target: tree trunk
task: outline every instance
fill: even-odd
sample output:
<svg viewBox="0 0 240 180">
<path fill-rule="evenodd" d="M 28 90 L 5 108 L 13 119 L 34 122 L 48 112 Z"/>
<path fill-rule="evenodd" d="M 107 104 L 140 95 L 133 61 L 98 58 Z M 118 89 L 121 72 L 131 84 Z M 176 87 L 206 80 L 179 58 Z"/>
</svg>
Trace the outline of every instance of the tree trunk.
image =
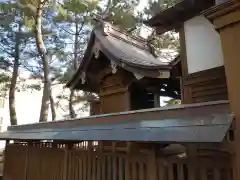
<svg viewBox="0 0 240 180">
<path fill-rule="evenodd" d="M 50 86 L 51 84 L 49 76 L 50 69 L 49 66 L 49 58 L 43 41 L 42 32 L 42 15 L 44 6 L 44 2 L 46 2 L 47 1 L 39 0 L 38 3 L 37 9 L 35 22 L 36 44 L 37 48 L 42 60 L 43 65 L 44 79 L 44 86 L 42 100 L 40 115 L 39 122 L 43 122 L 47 121 L 48 117 L 48 113 L 50 101 Z"/>
<path fill-rule="evenodd" d="M 71 118 L 75 118 L 76 116 L 76 114 L 73 107 L 73 100 L 74 94 L 74 90 L 71 90 L 70 94 L 69 103 L 69 108 L 70 116 Z"/>
<path fill-rule="evenodd" d="M 55 121 L 56 119 L 56 114 L 55 107 L 55 103 L 52 95 L 52 91 L 50 89 L 50 103 L 51 109 L 52 121 Z"/>
<path fill-rule="evenodd" d="M 13 69 L 11 80 L 9 91 L 9 105 L 10 121 L 11 125 L 17 125 L 17 119 L 15 103 L 15 92 L 16 86 L 18 75 L 20 56 L 20 38 L 18 33 L 16 33 L 15 46 L 15 53 Z M 19 24 L 19 28 L 18 32 L 22 31 L 21 30 L 21 28 Z"/>
<path fill-rule="evenodd" d="M 79 30 L 78 26 L 78 22 L 75 20 L 76 21 L 75 24 L 75 32 L 74 47 L 74 61 L 73 59 L 74 63 L 73 61 L 73 67 L 75 71 L 77 70 L 78 66 L 78 56 L 77 58 L 78 54 L 78 46 L 79 42 L 78 41 L 79 32 L 78 28 Z"/>
<path fill-rule="evenodd" d="M 77 58 L 78 52 L 78 43 L 79 29 L 77 20 L 75 19 L 75 29 L 74 50 L 73 65 L 74 71 L 76 71 L 78 67 L 78 56 Z M 73 105 L 74 90 L 71 90 L 69 100 L 69 113 L 71 118 L 75 118 L 76 116 L 76 115 Z M 80 29 L 80 31 L 83 26 L 83 23 L 82 26 Z M 75 13 L 75 18 L 76 18 L 76 14 Z"/>
</svg>

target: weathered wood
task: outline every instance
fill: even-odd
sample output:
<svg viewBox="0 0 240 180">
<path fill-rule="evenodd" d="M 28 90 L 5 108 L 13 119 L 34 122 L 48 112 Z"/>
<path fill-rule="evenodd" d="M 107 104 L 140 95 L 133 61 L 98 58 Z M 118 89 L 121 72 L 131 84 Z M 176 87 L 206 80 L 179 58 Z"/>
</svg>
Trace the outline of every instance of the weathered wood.
<svg viewBox="0 0 240 180">
<path fill-rule="evenodd" d="M 100 95 L 99 93 L 100 99 L 100 105 L 101 113 L 108 113 L 125 111 L 130 110 L 130 99 L 128 89 L 129 84 L 129 80 L 127 80 L 127 76 L 129 79 L 127 72 L 123 71 L 118 71 L 114 74 L 111 74 L 102 78 L 102 81 L 100 89 Z"/>
<path fill-rule="evenodd" d="M 145 164 L 141 162 L 140 164 L 139 162 L 139 179 L 137 180 L 144 180 L 145 172 L 144 165 Z"/>
<path fill-rule="evenodd" d="M 240 70 L 239 57 L 240 35 L 240 1 L 233 1 L 231 0 L 224 3 L 209 10 L 205 11 L 205 16 L 212 21 L 218 31 L 220 35 L 224 59 L 224 63 L 226 75 L 228 91 L 229 99 L 230 103 L 231 111 L 235 113 L 236 117 L 235 132 L 234 131 L 235 137 L 234 144 L 235 156 L 234 154 L 233 159 L 234 180 L 240 179 L 240 145 L 239 147 L 240 141 L 240 105 L 239 107 L 240 97 L 239 93 L 240 91 L 240 82 L 238 78 Z"/>
<path fill-rule="evenodd" d="M 112 180 L 112 172 L 111 174 L 112 170 L 112 160 L 111 156 L 107 156 L 106 159 L 107 157 L 107 180 Z"/>
<path fill-rule="evenodd" d="M 151 180 L 155 180 L 159 179 L 157 177 L 157 166 L 156 155 L 156 151 L 157 150 L 153 149 L 149 152 L 148 167 L 149 168 L 148 171 L 148 176 L 150 179 Z"/>
<path fill-rule="evenodd" d="M 123 163 L 125 160 L 125 158 L 121 157 L 119 157 L 118 171 L 119 175 L 119 180 L 123 180 L 123 171 L 124 173 L 123 168 L 123 164 L 125 163 Z"/>
<path fill-rule="evenodd" d="M 183 102 L 186 103 L 196 103 L 212 101 L 221 100 L 227 100 L 228 98 L 228 93 L 225 75 L 224 67 L 222 66 L 223 67 L 218 67 L 213 69 L 207 70 L 200 72 L 188 75 L 186 75 L 183 79 L 183 85 L 184 97 Z"/>
<path fill-rule="evenodd" d="M 151 149 L 143 150 L 144 146 L 139 145 L 135 142 L 127 142 L 127 151 L 122 152 L 116 149 L 117 142 L 108 142 L 106 145 L 112 144 L 112 149 L 108 152 L 103 152 L 103 142 L 94 143 L 90 141 L 91 142 L 82 142 L 82 147 L 79 142 L 75 144 L 67 143 L 65 147 L 63 146 L 51 146 L 51 144 L 24 145 L 19 144 L 9 145 L 6 149 L 6 156 L 10 157 L 5 163 L 5 167 L 4 171 L 8 176 L 11 171 L 10 178 L 21 177 L 23 178 L 19 180 L 25 180 L 25 167 L 27 167 L 27 180 L 39 180 L 43 179 L 48 180 L 61 180 L 65 179 L 72 180 L 89 180 L 87 179 L 99 180 L 103 179 L 108 180 L 143 180 L 147 179 L 156 180 L 164 180 L 167 178 L 170 180 L 175 180 L 176 177 L 180 180 L 184 180 L 187 175 L 184 171 L 184 165 L 188 170 L 189 176 L 189 180 L 195 180 L 197 176 L 193 172 L 191 177 L 191 171 L 194 172 L 193 167 L 201 173 L 198 176 L 202 180 L 207 180 L 207 170 L 212 169 L 210 176 L 214 177 L 214 179 L 225 178 L 224 180 L 232 180 L 230 175 L 231 161 L 230 156 L 212 151 L 206 153 L 202 150 L 197 153 L 194 151 L 187 151 L 189 156 L 182 159 L 175 156 L 164 156 L 162 151 L 157 152 L 152 145 Z M 22 167 L 22 171 L 12 169 L 11 163 L 16 163 L 15 160 L 16 156 L 21 159 L 17 163 L 18 167 Z M 20 152 L 20 155 L 15 156 L 16 152 Z M 68 162 L 63 158 L 65 154 Z M 28 155 L 28 162 L 26 165 L 26 158 Z M 99 149 L 95 147 L 99 145 Z M 124 145 L 124 143 L 119 144 Z"/>
</svg>

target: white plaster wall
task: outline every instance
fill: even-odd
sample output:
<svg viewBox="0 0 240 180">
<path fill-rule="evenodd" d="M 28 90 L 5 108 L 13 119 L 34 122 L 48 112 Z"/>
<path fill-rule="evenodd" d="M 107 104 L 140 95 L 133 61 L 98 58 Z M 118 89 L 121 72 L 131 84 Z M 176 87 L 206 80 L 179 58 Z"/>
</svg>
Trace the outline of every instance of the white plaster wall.
<svg viewBox="0 0 240 180">
<path fill-rule="evenodd" d="M 188 68 L 188 72 L 189 74 L 209 69 L 221 66 L 223 65 L 223 56 L 222 52 L 220 36 L 216 30 L 215 31 L 214 27 L 205 17 L 201 16 L 197 16 L 189 20 L 184 23 L 185 37 L 186 45 L 186 49 Z"/>
</svg>

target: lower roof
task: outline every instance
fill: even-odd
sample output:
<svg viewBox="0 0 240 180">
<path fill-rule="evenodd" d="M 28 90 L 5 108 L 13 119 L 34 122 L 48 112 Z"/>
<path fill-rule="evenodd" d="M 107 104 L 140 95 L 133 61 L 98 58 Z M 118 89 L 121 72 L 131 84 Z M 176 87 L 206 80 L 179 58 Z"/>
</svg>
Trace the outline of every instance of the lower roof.
<svg viewBox="0 0 240 180">
<path fill-rule="evenodd" d="M 80 141 L 84 140 L 129 141 L 150 141 L 166 143 L 184 143 L 197 142 L 201 143 L 208 142 L 222 142 L 231 125 L 233 118 L 232 114 L 230 113 L 228 103 L 225 101 L 216 101 L 218 102 L 202 103 L 191 105 L 186 105 L 164 108 L 158 108 L 128 112 L 117 113 L 105 115 L 94 116 L 80 119 L 51 122 L 31 124 L 30 125 L 10 126 L 6 132 L 0 133 L 0 139 L 5 140 L 57 140 Z"/>
<path fill-rule="evenodd" d="M 178 28 L 186 21 L 201 13 L 201 11 L 205 10 L 211 7 L 215 4 L 215 0 L 182 0 L 174 6 L 171 7 L 163 11 L 158 13 L 153 17 L 145 22 L 145 24 L 156 28 L 157 33 L 160 34 L 176 28 Z"/>
</svg>

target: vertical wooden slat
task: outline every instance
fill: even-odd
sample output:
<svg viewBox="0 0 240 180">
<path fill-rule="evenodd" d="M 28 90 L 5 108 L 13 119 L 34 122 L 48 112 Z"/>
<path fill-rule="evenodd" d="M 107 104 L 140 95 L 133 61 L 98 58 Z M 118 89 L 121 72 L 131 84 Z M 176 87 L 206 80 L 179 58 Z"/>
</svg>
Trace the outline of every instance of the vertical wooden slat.
<svg viewBox="0 0 240 180">
<path fill-rule="evenodd" d="M 162 157 L 158 159 L 158 180 L 165 180 L 166 179 L 165 175 L 166 171 L 165 173 L 164 159 L 163 157 Z"/>
<path fill-rule="evenodd" d="M 53 150 L 52 148 L 51 155 L 54 159 L 53 167 L 54 175 L 53 180 L 61 180 L 60 174 L 61 174 L 60 170 L 59 169 L 60 165 L 59 154 L 59 149 L 55 148 Z"/>
<path fill-rule="evenodd" d="M 83 159 L 83 179 L 86 180 L 87 180 L 87 171 L 88 163 L 87 154 L 84 154 Z"/>
<path fill-rule="evenodd" d="M 79 158 L 79 180 L 83 180 L 83 163 L 82 165 L 83 161 L 83 157 L 81 151 L 80 152 L 78 156 Z"/>
<path fill-rule="evenodd" d="M 148 162 L 148 176 L 150 180 L 157 180 L 157 170 L 156 155 L 156 151 L 155 149 L 151 149 L 149 153 Z"/>
<path fill-rule="evenodd" d="M 74 162 L 74 180 L 79 180 L 79 166 L 78 168 L 79 165 L 78 160 L 79 158 L 77 153 L 77 149 L 73 150 L 75 151 Z"/>
<path fill-rule="evenodd" d="M 54 173 L 53 170 L 53 161 L 50 153 L 51 149 L 47 147 L 45 148 L 44 161 L 44 169 L 43 173 L 44 175 L 44 179 L 49 180 L 47 179 L 52 180 L 53 178 Z"/>
<path fill-rule="evenodd" d="M 24 175 L 24 179 L 27 179 L 28 167 L 28 162 L 29 152 L 29 148 L 27 145 L 26 150 L 25 163 L 25 165 L 24 170 L 25 168 Z"/>
<path fill-rule="evenodd" d="M 71 174 L 72 168 L 72 149 L 69 149 L 68 152 L 68 157 L 67 168 L 68 166 L 67 171 L 67 180 L 72 180 L 72 172 Z"/>
<path fill-rule="evenodd" d="M 197 150 L 195 146 L 194 145 L 190 145 L 189 147 L 188 145 L 188 150 L 187 155 L 188 153 L 189 162 L 187 168 L 188 166 L 188 176 L 189 180 L 195 180 L 196 178 L 196 171 L 199 171 L 200 170 L 199 167 L 198 168 L 196 162 L 199 162 L 200 163 L 197 156 Z"/>
<path fill-rule="evenodd" d="M 207 175 L 207 169 L 204 167 L 203 166 L 200 170 L 200 174 L 201 180 L 208 180 Z"/>
<path fill-rule="evenodd" d="M 59 160 L 60 158 L 60 166 L 61 180 L 64 180 L 65 176 L 64 178 L 65 172 L 63 171 L 65 171 L 64 167 L 65 157 L 65 149 L 60 149 Z"/>
<path fill-rule="evenodd" d="M 144 180 L 144 172 L 145 174 L 144 167 L 144 162 L 140 162 L 142 163 L 139 163 L 139 180 Z"/>
<path fill-rule="evenodd" d="M 123 158 L 124 157 L 119 157 L 119 159 L 118 164 L 119 162 L 118 167 L 119 180 L 123 180 L 123 161 L 125 161 L 125 157 Z"/>
<path fill-rule="evenodd" d="M 107 156 L 107 178 L 108 180 L 112 180 L 112 166 L 113 168 L 112 163 L 112 157 L 111 156 Z"/>
<path fill-rule="evenodd" d="M 221 180 L 220 176 L 220 172 L 219 169 L 215 168 L 214 169 L 214 180 Z M 226 180 L 227 180 L 227 179 L 226 178 Z"/>
<path fill-rule="evenodd" d="M 51 162 L 48 162 L 49 155 L 48 154 L 47 149 L 43 148 L 42 151 L 43 154 L 42 159 L 42 172 L 41 170 L 42 177 L 41 175 L 42 179 L 49 179 L 47 178 L 51 179 L 52 174 L 51 172 L 48 176 L 49 170 L 50 168 L 51 170 Z"/>
<path fill-rule="evenodd" d="M 41 179 L 47 179 L 46 173 L 47 175 L 48 172 L 49 167 L 50 169 L 50 164 L 46 163 L 47 159 L 45 156 L 47 155 L 48 156 L 44 147 L 42 147 L 41 150 L 42 155 L 41 162 Z M 51 177 L 51 175 L 50 173 L 48 177 Z M 47 170 L 47 174 L 46 172 Z"/>
<path fill-rule="evenodd" d="M 59 153 L 58 158 L 60 163 L 59 164 L 59 168 L 60 180 L 64 180 L 64 149 L 59 148 Z"/>
<path fill-rule="evenodd" d="M 37 149 L 36 154 L 36 155 L 38 159 L 38 162 L 39 166 L 38 164 L 39 170 L 38 169 L 39 173 L 38 175 L 40 176 L 38 177 L 39 179 L 40 180 L 42 179 L 42 157 L 43 157 L 42 153 L 43 153 L 41 149 L 41 147 L 36 147 L 36 151 Z"/>
<path fill-rule="evenodd" d="M 76 178 L 76 149 L 71 150 L 73 151 L 72 156 L 72 180 L 75 180 Z"/>
<path fill-rule="evenodd" d="M 125 160 L 125 180 L 130 180 L 131 178 L 131 174 L 130 167 L 131 169 L 130 162 L 131 156 L 130 152 L 131 154 L 131 149 L 132 143 L 130 142 L 128 142 L 126 143 L 127 147 L 127 154 Z"/>
<path fill-rule="evenodd" d="M 68 172 L 67 174 L 68 168 L 67 164 L 68 162 L 68 150 L 66 147 L 64 150 L 64 154 L 63 169 L 63 180 L 68 180 L 67 177 L 67 176 Z"/>
<path fill-rule="evenodd" d="M 178 180 L 185 180 L 184 177 L 184 175 L 183 164 L 181 163 L 177 165 L 178 176 Z"/>
<path fill-rule="evenodd" d="M 48 172 L 52 174 L 51 180 L 55 180 L 56 172 L 56 165 L 55 167 L 56 161 L 58 159 L 56 159 L 54 154 L 52 154 L 52 151 L 55 149 L 49 148 L 49 153 L 48 153 L 50 157 L 48 160 L 50 162 L 51 160 L 51 170 Z"/>
<path fill-rule="evenodd" d="M 113 169 L 113 180 L 117 180 L 117 170 L 118 172 L 117 167 L 117 158 L 119 158 L 115 155 L 114 154 L 112 163 Z M 116 154 L 116 153 L 115 152 L 115 154 Z"/>
<path fill-rule="evenodd" d="M 137 180 L 137 169 L 136 164 L 137 166 L 136 161 L 132 161 L 131 163 L 132 175 L 132 180 Z"/>
<path fill-rule="evenodd" d="M 95 153 L 92 153 L 92 178 L 90 179 L 95 180 L 96 180 L 96 158 Z"/>
<path fill-rule="evenodd" d="M 106 180 L 106 161 L 107 163 L 106 158 L 107 158 L 103 153 L 102 160 L 102 179 L 105 180 Z"/>
<path fill-rule="evenodd" d="M 87 180 L 90 180 L 91 178 L 92 164 L 92 143 L 90 140 L 88 143 L 88 156 L 87 154 L 88 158 L 88 167 Z"/>
<path fill-rule="evenodd" d="M 168 176 L 169 180 L 174 180 L 174 176 L 173 171 L 174 173 L 173 169 L 173 165 L 174 164 L 170 163 L 168 165 Z"/>
<path fill-rule="evenodd" d="M 101 161 L 102 159 L 100 155 L 98 155 L 97 160 L 97 180 L 101 180 Z"/>
</svg>

